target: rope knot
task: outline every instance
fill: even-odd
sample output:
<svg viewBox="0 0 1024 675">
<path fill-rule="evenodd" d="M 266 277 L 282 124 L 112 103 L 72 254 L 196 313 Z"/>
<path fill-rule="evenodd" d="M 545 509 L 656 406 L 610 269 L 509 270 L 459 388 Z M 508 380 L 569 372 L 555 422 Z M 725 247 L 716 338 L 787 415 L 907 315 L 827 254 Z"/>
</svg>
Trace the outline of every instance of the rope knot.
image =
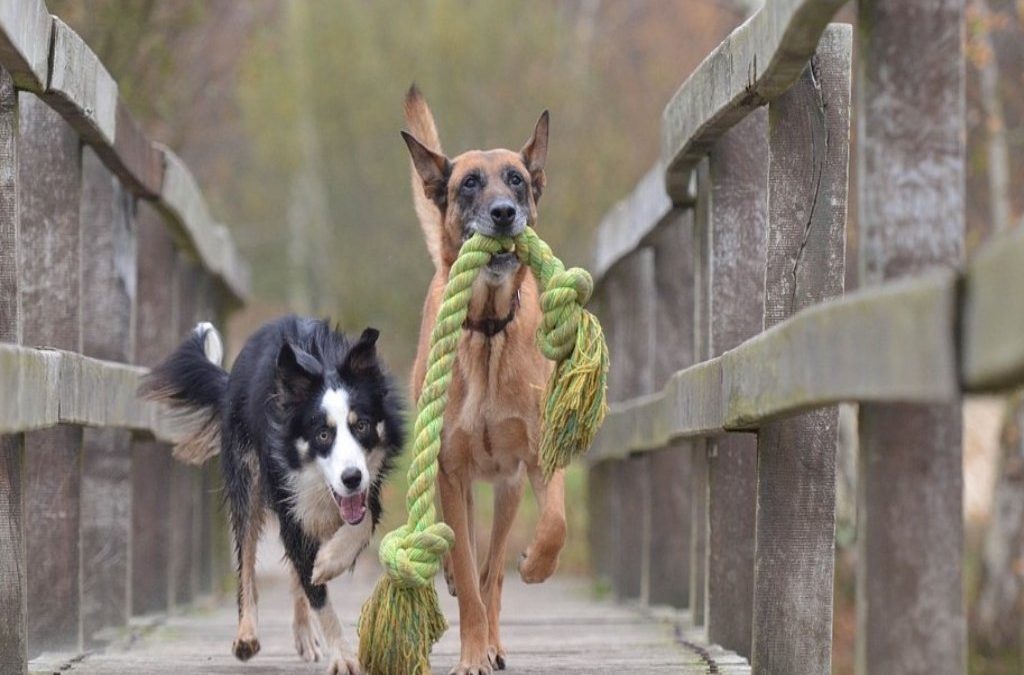
<svg viewBox="0 0 1024 675">
<path fill-rule="evenodd" d="M 429 585 L 440 568 L 442 556 L 454 545 L 454 533 L 448 525 L 442 522 L 430 525 L 421 530 L 413 530 L 408 525 L 404 525 L 385 535 L 380 544 L 379 557 L 389 576 L 401 586 L 409 588 L 424 587 Z"/>
</svg>

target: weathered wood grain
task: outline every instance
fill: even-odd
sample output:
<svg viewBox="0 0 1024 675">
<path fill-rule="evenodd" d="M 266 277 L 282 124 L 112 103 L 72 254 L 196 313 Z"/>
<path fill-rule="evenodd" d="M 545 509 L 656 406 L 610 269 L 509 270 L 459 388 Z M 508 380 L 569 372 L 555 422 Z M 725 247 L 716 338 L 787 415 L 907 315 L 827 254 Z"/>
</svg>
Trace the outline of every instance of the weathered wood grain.
<svg viewBox="0 0 1024 675">
<path fill-rule="evenodd" d="M 710 155 L 711 209 L 709 227 L 709 346 L 712 354 L 718 356 L 761 331 L 764 299 L 765 232 L 767 216 L 768 127 L 766 110 L 755 111 L 716 141 Z M 750 653 L 753 589 L 754 555 L 756 436 L 744 434 L 726 434 L 709 442 L 708 463 L 708 490 L 707 639 L 747 657 Z"/>
<path fill-rule="evenodd" d="M 18 167 L 18 99 L 13 80 L 8 72 L 0 69 L 0 342 L 21 342 L 21 300 L 19 288 L 19 224 L 20 220 L 17 185 Z"/>
<path fill-rule="evenodd" d="M 0 3 L 0 63 L 13 77 L 18 87 L 39 93 L 45 89 L 48 75 L 52 22 L 50 14 L 42 0 L 14 0 Z"/>
<path fill-rule="evenodd" d="M 80 244 L 79 219 L 81 171 L 79 138 L 60 116 L 31 94 L 20 95 L 19 164 L 18 186 L 21 212 L 20 266 L 24 343 L 79 351 L 81 343 Z M 26 542 L 28 581 L 28 648 L 30 655 L 44 649 L 76 649 L 80 644 L 79 528 L 81 429 L 73 426 L 61 426 L 25 434 L 25 531 L 31 533 Z"/>
<path fill-rule="evenodd" d="M 182 160 L 170 148 L 160 147 L 164 157 L 164 168 L 163 183 L 158 204 L 170 217 L 175 227 L 173 231 L 180 245 L 202 262 L 203 266 L 220 280 L 237 301 L 243 301 L 249 290 L 249 271 L 236 252 L 226 228 L 213 220 L 201 191 L 195 179 Z"/>
<path fill-rule="evenodd" d="M 27 645 L 27 574 L 25 552 L 24 491 L 23 482 L 24 470 L 23 436 L 19 435 L 0 435 L 0 616 L 5 617 L 0 623 L 0 671 L 14 675 L 26 673 Z"/>
<path fill-rule="evenodd" d="M 50 60 L 50 69 L 45 98 L 79 133 L 86 142 L 106 146 L 113 146 L 116 136 L 118 93 L 118 85 L 100 61 L 98 57 L 73 30 L 58 18 L 53 17 L 53 42 Z"/>
<path fill-rule="evenodd" d="M 867 285 L 915 274 L 936 266 L 957 269 L 962 265 L 965 211 L 963 0 L 864 0 L 858 4 L 858 61 L 857 122 L 861 284 Z M 860 470 L 858 480 L 857 671 L 864 674 L 963 673 L 966 660 L 966 625 L 963 596 L 962 428 L 960 402 L 955 400 L 948 404 L 931 406 L 865 404 L 860 406 Z M 954 330 L 948 330 L 947 339 L 954 341 Z"/>
<path fill-rule="evenodd" d="M 82 265 L 82 350 L 85 355 L 118 362 L 132 362 L 134 348 L 134 316 L 136 281 L 136 249 L 133 219 L 134 200 L 91 148 L 84 147 L 82 159 L 82 197 L 80 214 Z M 102 643 L 103 630 L 125 626 L 129 616 L 131 507 L 131 433 L 126 429 L 88 427 L 83 430 L 83 448 L 81 497 L 82 633 L 86 648 Z"/>
<path fill-rule="evenodd" d="M 835 456 L 838 437 L 838 410 L 833 406 L 763 425 L 758 432 L 756 540 L 755 546 L 754 611 L 751 663 L 755 673 L 819 674 L 831 671 L 835 506 Z M 852 33 L 850 26 L 833 24 L 826 30 L 811 62 L 791 89 L 769 105 L 768 243 L 765 282 L 764 327 L 776 325 L 801 309 L 842 294 L 845 271 L 845 230 L 849 157 L 849 121 Z"/>
<path fill-rule="evenodd" d="M 649 600 L 651 604 L 668 604 L 679 608 L 688 606 L 689 597 L 692 473 L 691 442 L 678 441 L 660 452 L 654 452 L 650 459 L 651 540 L 649 562 Z M 668 216 L 669 220 L 651 239 L 655 271 L 655 341 L 653 379 L 653 388 L 662 388 L 670 373 L 694 363 L 693 317 L 694 307 L 693 262 L 694 255 L 692 211 L 677 211 Z"/>
<path fill-rule="evenodd" d="M 125 104 L 119 98 L 116 110 L 116 134 L 113 147 L 97 145 L 96 150 L 109 166 L 123 165 L 124 171 L 114 170 L 129 189 L 138 196 L 150 200 L 158 197 L 163 181 L 163 156 L 145 136 Z"/>
<path fill-rule="evenodd" d="M 596 232 L 593 263 L 590 270 L 595 279 L 600 280 L 615 263 L 637 247 L 644 238 L 658 226 L 669 213 L 672 207 L 664 188 L 664 169 L 659 163 L 647 172 L 631 193 L 611 208 L 602 219 Z"/>
<path fill-rule="evenodd" d="M 968 265 L 965 279 L 960 327 L 963 343 L 960 373 L 968 390 L 981 390 L 1019 385 L 1024 379 L 1024 314 L 1007 306 L 1007 299 L 1024 297 L 1024 228 L 1017 228 L 986 243 L 972 258 Z"/>
<path fill-rule="evenodd" d="M 666 168 L 666 184 L 669 195 L 677 203 L 686 202 L 691 171 L 722 134 L 752 111 L 784 93 L 803 71 L 827 24 L 846 0 L 767 0 L 760 9 L 721 43 L 686 80 L 666 107 L 662 119 L 662 161 Z"/>
<path fill-rule="evenodd" d="M 956 320 L 956 276 L 952 271 L 933 270 L 913 279 L 895 281 L 813 306 L 718 357 L 674 373 L 661 392 L 611 405 L 611 412 L 587 457 L 592 462 L 660 447 L 671 440 L 718 434 L 730 430 L 753 429 L 773 419 L 845 401 L 881 402 L 892 401 L 943 402 L 957 397 L 956 354 L 952 337 Z"/>
</svg>

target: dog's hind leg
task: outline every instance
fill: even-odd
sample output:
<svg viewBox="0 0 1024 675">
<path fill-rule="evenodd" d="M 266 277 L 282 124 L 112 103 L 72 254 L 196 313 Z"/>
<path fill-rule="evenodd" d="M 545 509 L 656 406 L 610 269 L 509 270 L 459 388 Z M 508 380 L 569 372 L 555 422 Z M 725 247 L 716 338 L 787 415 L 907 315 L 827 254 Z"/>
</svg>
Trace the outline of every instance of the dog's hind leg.
<svg viewBox="0 0 1024 675">
<path fill-rule="evenodd" d="M 225 486 L 228 496 L 233 534 L 235 543 L 238 578 L 238 600 L 239 622 L 237 635 L 232 648 L 234 654 L 239 660 L 246 661 L 261 651 L 258 638 L 257 593 L 255 575 L 256 554 L 264 517 L 264 507 L 258 468 L 253 452 L 243 453 L 234 448 L 233 453 L 225 457 Z"/>
<path fill-rule="evenodd" d="M 564 470 L 559 470 L 554 473 L 550 481 L 545 482 L 542 469 L 538 466 L 532 466 L 528 468 L 530 480 L 540 509 L 540 516 L 533 540 L 527 550 L 520 559 L 519 568 L 521 578 L 527 583 L 539 583 L 550 577 L 557 569 L 560 553 L 564 545 L 566 534 L 564 483 Z"/>
<path fill-rule="evenodd" d="M 481 590 L 486 610 L 488 622 L 488 657 L 493 667 L 502 671 L 506 666 L 506 654 L 501 643 L 499 625 L 502 588 L 504 579 L 508 537 L 524 492 L 524 480 L 521 472 L 511 479 L 497 482 L 494 488 L 494 519 L 487 558 L 481 576 Z"/>
<path fill-rule="evenodd" d="M 472 488 L 466 491 L 466 504 L 468 524 L 470 547 L 476 557 L 478 551 L 476 534 L 474 501 Z M 444 576 L 449 592 L 452 597 L 457 597 L 457 589 L 455 583 L 453 560 L 451 552 L 444 554 L 442 565 Z"/>
<path fill-rule="evenodd" d="M 493 672 L 487 654 L 488 625 L 486 611 L 480 592 L 479 575 L 470 527 L 467 493 L 471 488 L 467 477 L 460 473 L 447 473 L 442 466 L 437 479 L 444 519 L 454 531 L 455 543 L 452 552 L 452 569 L 456 585 L 459 610 L 461 653 L 458 666 L 450 672 L 454 675 L 486 675 Z"/>
</svg>

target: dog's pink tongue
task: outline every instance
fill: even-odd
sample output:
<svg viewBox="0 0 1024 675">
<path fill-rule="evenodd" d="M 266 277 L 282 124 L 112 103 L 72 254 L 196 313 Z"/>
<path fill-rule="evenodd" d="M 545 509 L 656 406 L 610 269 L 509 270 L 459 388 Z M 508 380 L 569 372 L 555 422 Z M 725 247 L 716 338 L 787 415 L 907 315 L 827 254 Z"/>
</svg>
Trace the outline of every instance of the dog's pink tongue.
<svg viewBox="0 0 1024 675">
<path fill-rule="evenodd" d="M 366 513 L 366 493 L 362 492 L 351 496 L 342 497 L 338 502 L 341 515 L 345 522 L 351 525 L 355 525 L 361 522 Z"/>
</svg>

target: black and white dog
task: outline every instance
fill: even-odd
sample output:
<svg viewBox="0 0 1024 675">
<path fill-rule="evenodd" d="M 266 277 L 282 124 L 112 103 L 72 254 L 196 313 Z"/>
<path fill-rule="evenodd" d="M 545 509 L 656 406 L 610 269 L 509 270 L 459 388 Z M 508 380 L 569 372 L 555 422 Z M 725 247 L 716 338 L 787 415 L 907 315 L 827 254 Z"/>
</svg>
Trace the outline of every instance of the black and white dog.
<svg viewBox="0 0 1024 675">
<path fill-rule="evenodd" d="M 352 567 L 359 553 L 366 547 L 381 514 L 380 487 L 403 443 L 402 407 L 396 388 L 378 358 L 375 345 L 379 332 L 368 327 L 354 344 L 324 321 L 289 316 L 266 324 L 248 340 L 229 374 L 221 366 L 223 347 L 217 331 L 208 323 L 200 323 L 181 346 L 146 378 L 142 393 L 190 416 L 193 425 L 175 449 L 175 458 L 198 465 L 219 451 L 237 556 L 239 625 L 232 652 L 243 661 L 259 652 L 254 570 L 257 545 L 267 507 L 276 513 L 286 554 L 292 564 L 295 646 L 304 661 L 327 659 L 330 673 L 357 674 L 361 668 L 342 638 L 341 626 L 328 598 L 325 583 Z"/>
</svg>

